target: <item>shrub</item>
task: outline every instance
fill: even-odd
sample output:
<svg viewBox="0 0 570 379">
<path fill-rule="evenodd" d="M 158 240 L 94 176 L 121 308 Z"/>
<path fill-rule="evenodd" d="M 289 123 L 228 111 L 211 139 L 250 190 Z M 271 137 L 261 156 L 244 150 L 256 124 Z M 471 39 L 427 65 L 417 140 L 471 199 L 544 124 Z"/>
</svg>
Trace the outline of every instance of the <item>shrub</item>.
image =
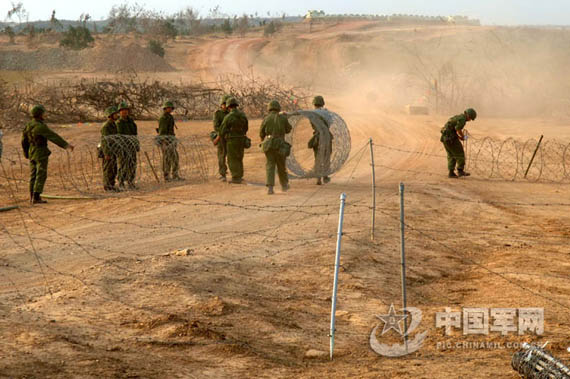
<svg viewBox="0 0 570 379">
<path fill-rule="evenodd" d="M 72 27 L 74 26 L 69 26 L 69 29 L 64 33 L 62 38 L 60 41 L 60 46 L 71 49 L 76 50 L 81 50 L 92 46 L 94 40 L 89 29 L 84 26 Z"/>
<path fill-rule="evenodd" d="M 150 40 L 148 44 L 148 47 L 151 52 L 161 57 L 165 57 L 165 50 L 161 42 L 157 40 Z"/>
</svg>

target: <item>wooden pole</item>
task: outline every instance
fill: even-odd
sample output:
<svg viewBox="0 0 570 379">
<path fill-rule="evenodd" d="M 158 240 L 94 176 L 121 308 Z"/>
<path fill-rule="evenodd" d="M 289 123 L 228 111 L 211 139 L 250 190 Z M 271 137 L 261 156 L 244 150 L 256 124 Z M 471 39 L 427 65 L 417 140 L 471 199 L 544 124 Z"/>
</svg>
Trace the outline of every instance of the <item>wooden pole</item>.
<svg viewBox="0 0 570 379">
<path fill-rule="evenodd" d="M 145 151 L 144 153 L 148 162 L 149 165 L 155 178 L 158 184 L 159 183 L 160 185 L 160 181 L 158 176 L 151 162 L 150 158 L 148 154 L 149 153 Z"/>
<path fill-rule="evenodd" d="M 541 135 L 534 152 L 532 157 L 526 170 L 524 177 L 526 179 L 528 173 L 532 165 L 536 155 L 538 151 L 540 146 L 543 139 L 543 135 Z"/>
</svg>

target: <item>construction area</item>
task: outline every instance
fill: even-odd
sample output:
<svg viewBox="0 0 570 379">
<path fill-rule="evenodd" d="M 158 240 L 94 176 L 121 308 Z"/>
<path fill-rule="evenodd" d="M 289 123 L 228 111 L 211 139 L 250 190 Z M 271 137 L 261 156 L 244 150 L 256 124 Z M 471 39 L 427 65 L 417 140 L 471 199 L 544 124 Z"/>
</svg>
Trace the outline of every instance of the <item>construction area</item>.
<svg viewBox="0 0 570 379">
<path fill-rule="evenodd" d="M 261 25 L 233 35 L 221 32 L 179 36 L 164 43 L 164 58 L 149 52 L 143 35 L 131 34 L 96 34 L 91 49 L 69 51 L 45 39 L 30 47 L 23 36 L 0 36 L 0 124 L 4 132 L 0 176 L 0 226 L 0 377 L 21 378 L 69 377 L 216 378 L 226 377 L 317 378 L 472 378 L 567 377 L 570 358 L 570 85 L 570 29 L 485 26 L 470 22 L 431 22 L 350 17 L 318 22 L 285 22 L 270 36 Z M 121 100 L 132 102 L 140 143 L 137 164 L 137 190 L 110 194 L 103 191 L 101 162 L 96 153 L 106 105 Z M 235 94 L 248 117 L 252 147 L 244 153 L 245 185 L 226 184 L 216 180 L 216 149 L 209 138 L 220 95 Z M 45 192 L 47 204 L 29 206 L 28 165 L 19 143 L 29 107 L 38 101 L 46 104 L 48 125 L 76 147 L 72 153 L 53 146 Z M 278 99 L 293 123 L 290 191 L 265 195 L 265 154 L 259 147 L 259 131 L 269 100 Z M 314 156 L 307 143 L 313 133 L 308 112 L 314 95 L 323 95 L 327 109 L 336 114 L 332 143 L 331 183 L 317 186 L 311 172 Z M 163 100 L 174 100 L 182 182 L 165 182 L 158 173 L 161 156 L 154 139 Z M 450 117 L 475 107 L 479 117 L 467 125 L 466 151 L 468 178 L 448 179 L 446 155 L 439 132 Z M 405 242 L 406 295 L 410 332 L 403 357 L 390 348 L 404 343 L 396 329 L 383 333 L 382 315 L 402 312 L 402 238 Z M 334 357 L 330 357 L 331 309 L 339 219 L 339 195 L 346 194 L 336 303 Z M 473 326 L 465 311 L 485 308 L 490 330 L 466 333 Z M 494 325 L 494 310 L 515 310 L 514 325 Z M 543 326 L 533 328 L 521 321 L 528 310 L 542 310 Z M 463 312 L 461 320 L 444 326 L 442 316 Z M 114 64 L 105 59 L 108 49 L 118 50 Z"/>
</svg>

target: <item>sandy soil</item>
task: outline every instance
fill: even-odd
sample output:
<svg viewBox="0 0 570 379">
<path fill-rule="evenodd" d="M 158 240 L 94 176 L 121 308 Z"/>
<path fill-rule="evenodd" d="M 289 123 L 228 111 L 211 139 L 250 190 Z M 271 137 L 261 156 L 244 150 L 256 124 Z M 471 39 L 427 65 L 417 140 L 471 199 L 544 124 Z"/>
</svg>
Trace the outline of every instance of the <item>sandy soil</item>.
<svg viewBox="0 0 570 379">
<path fill-rule="evenodd" d="M 363 92 L 347 94 L 331 91 L 326 82 L 314 87 L 326 97 L 328 107 L 345 117 L 353 140 L 352 158 L 327 186 L 315 186 L 313 180 L 294 180 L 290 192 L 265 196 L 263 154 L 254 146 L 245 157 L 247 186 L 217 183 L 174 185 L 151 192 L 136 192 L 93 201 L 61 201 L 0 214 L 0 334 L 0 377 L 304 377 L 387 377 L 455 378 L 518 377 L 510 367 L 511 354 L 518 349 L 443 349 L 437 344 L 449 342 L 548 343 L 553 354 L 568 361 L 570 303 L 568 232 L 570 199 L 568 186 L 480 179 L 447 180 L 445 159 L 438 139 L 444 116 L 410 116 L 375 106 Z M 406 183 L 408 303 L 424 312 L 419 331 L 429 332 L 422 349 L 403 358 L 379 357 L 369 346 L 370 333 L 393 302 L 400 309 L 399 201 L 398 183 Z M 272 42 L 254 36 L 245 38 L 197 40 L 191 47 L 178 47 L 177 67 L 209 80 L 222 73 L 235 72 L 251 65 L 268 76 L 273 68 L 265 64 L 278 49 L 274 43 L 289 44 L 287 36 Z M 448 307 L 458 311 L 463 307 L 512 308 L 539 307 L 545 310 L 544 336 L 516 335 L 463 336 L 458 329 L 449 337 L 435 326 L 435 315 Z M 568 120 L 491 118 L 483 116 L 469 127 L 474 135 L 525 138 L 543 134 L 570 141 Z M 339 198 L 343 191 L 347 197 L 340 276 L 334 361 L 328 361 L 330 310 Z M 379 144 L 416 152 L 408 153 L 376 146 L 377 206 L 375 240 L 370 240 L 371 203 L 369 137 Z M 325 28 L 311 35 L 311 39 L 326 41 L 332 36 L 363 28 L 362 24 Z M 204 134 L 210 129 L 207 122 L 190 122 L 183 125 L 184 134 Z M 73 140 L 95 131 L 61 129 L 62 134 Z M 260 120 L 252 120 L 251 133 L 256 138 Z M 17 135 L 8 135 L 7 144 L 17 144 Z M 142 132 L 151 132 L 153 125 L 144 123 Z M 316 357 L 307 356 L 308 350 L 317 350 Z"/>
</svg>

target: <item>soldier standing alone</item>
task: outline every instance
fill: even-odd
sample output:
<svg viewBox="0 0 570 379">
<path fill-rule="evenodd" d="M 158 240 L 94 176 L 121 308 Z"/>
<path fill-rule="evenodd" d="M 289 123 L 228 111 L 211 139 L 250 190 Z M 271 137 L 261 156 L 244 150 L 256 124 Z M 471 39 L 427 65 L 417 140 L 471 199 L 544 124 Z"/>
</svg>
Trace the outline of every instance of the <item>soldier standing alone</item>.
<svg viewBox="0 0 570 379">
<path fill-rule="evenodd" d="M 260 131 L 260 137 L 263 142 L 262 148 L 266 156 L 266 184 L 270 195 L 274 193 L 273 189 L 275 182 L 275 168 L 277 168 L 280 183 L 284 192 L 289 189 L 288 178 L 286 167 L 286 159 L 290 152 L 290 146 L 284 139 L 285 135 L 291 132 L 292 127 L 285 115 L 279 114 L 281 107 L 278 101 L 274 100 L 269 103 L 268 108 L 270 114 L 263 120 Z"/>
<path fill-rule="evenodd" d="M 48 147 L 48 140 L 64 149 L 73 151 L 74 147 L 67 142 L 61 137 L 47 126 L 44 121 L 45 108 L 41 105 L 37 105 L 32 108 L 31 113 L 33 120 L 26 125 L 24 129 L 21 141 L 25 158 L 30 159 L 30 180 L 29 187 L 31 204 L 36 204 L 47 203 L 41 197 L 48 174 L 48 162 L 51 152 Z"/>
<path fill-rule="evenodd" d="M 179 155 L 177 151 L 177 142 L 175 136 L 175 120 L 171 113 L 174 111 L 174 104 L 170 101 L 166 101 L 163 107 L 163 115 L 159 118 L 158 139 L 162 153 L 162 164 L 165 181 L 176 180 L 183 180 L 179 175 Z"/>
<path fill-rule="evenodd" d="M 118 132 L 116 122 L 118 118 L 118 110 L 116 106 L 111 106 L 104 111 L 108 118 L 107 122 L 103 126 L 101 130 L 101 150 L 103 154 L 103 175 L 104 191 L 118 191 L 115 187 L 115 181 L 117 174 L 117 140 L 116 136 Z"/>
<path fill-rule="evenodd" d="M 477 116 L 476 110 L 469 108 L 462 114 L 457 115 L 449 119 L 445 125 L 441 130 L 441 136 L 440 140 L 443 144 L 447 154 L 448 170 L 448 178 L 455 178 L 465 176 L 470 176 L 470 173 L 464 171 L 465 163 L 465 155 L 462 143 L 460 141 L 465 141 L 465 136 L 463 130 L 465 126 L 466 122 L 475 120 Z M 455 174 L 456 165 L 458 173 Z"/>
<path fill-rule="evenodd" d="M 320 185 L 324 183 L 326 184 L 330 182 L 330 178 L 326 174 L 329 170 L 332 151 L 332 135 L 329 130 L 330 126 L 328 122 L 322 116 L 321 118 L 326 126 L 328 135 L 329 143 L 325 144 L 322 140 L 326 139 L 320 136 L 320 132 L 315 125 L 312 125 L 313 129 L 313 136 L 308 143 L 308 147 L 313 149 L 315 159 L 315 163 L 317 163 L 319 152 L 323 150 L 323 155 L 322 157 L 324 160 L 319 167 L 314 167 L 318 171 L 325 171 L 325 177 L 318 177 L 316 184 Z M 313 103 L 315 110 L 319 110 L 324 108 L 325 102 L 323 96 L 314 96 Z"/>
<path fill-rule="evenodd" d="M 243 164 L 244 150 L 248 140 L 246 135 L 248 130 L 248 120 L 244 112 L 238 109 L 239 104 L 234 97 L 227 100 L 226 105 L 229 110 L 229 114 L 224 119 L 220 128 L 220 137 L 226 141 L 228 165 L 232 176 L 230 183 L 241 184 L 243 179 L 244 171 Z"/>
<path fill-rule="evenodd" d="M 130 116 L 130 107 L 126 102 L 122 102 L 119 106 L 120 117 L 117 122 L 117 128 L 118 134 L 122 136 L 119 157 L 119 171 L 118 175 L 119 179 L 119 187 L 124 189 L 124 183 L 126 180 L 130 189 L 137 189 L 134 183 L 136 175 L 137 153 L 140 149 L 139 142 L 137 138 L 138 133 L 137 126 L 133 119 Z"/>
<path fill-rule="evenodd" d="M 231 97 L 228 95 L 224 95 L 221 99 L 220 108 L 214 113 L 213 120 L 213 126 L 215 135 L 214 142 L 217 148 L 217 152 L 219 171 L 219 179 L 222 181 L 226 181 L 227 167 L 226 160 L 227 156 L 227 152 L 226 143 L 224 139 L 220 137 L 220 132 L 222 123 L 226 115 L 229 113 L 226 106 L 226 101 Z"/>
</svg>

